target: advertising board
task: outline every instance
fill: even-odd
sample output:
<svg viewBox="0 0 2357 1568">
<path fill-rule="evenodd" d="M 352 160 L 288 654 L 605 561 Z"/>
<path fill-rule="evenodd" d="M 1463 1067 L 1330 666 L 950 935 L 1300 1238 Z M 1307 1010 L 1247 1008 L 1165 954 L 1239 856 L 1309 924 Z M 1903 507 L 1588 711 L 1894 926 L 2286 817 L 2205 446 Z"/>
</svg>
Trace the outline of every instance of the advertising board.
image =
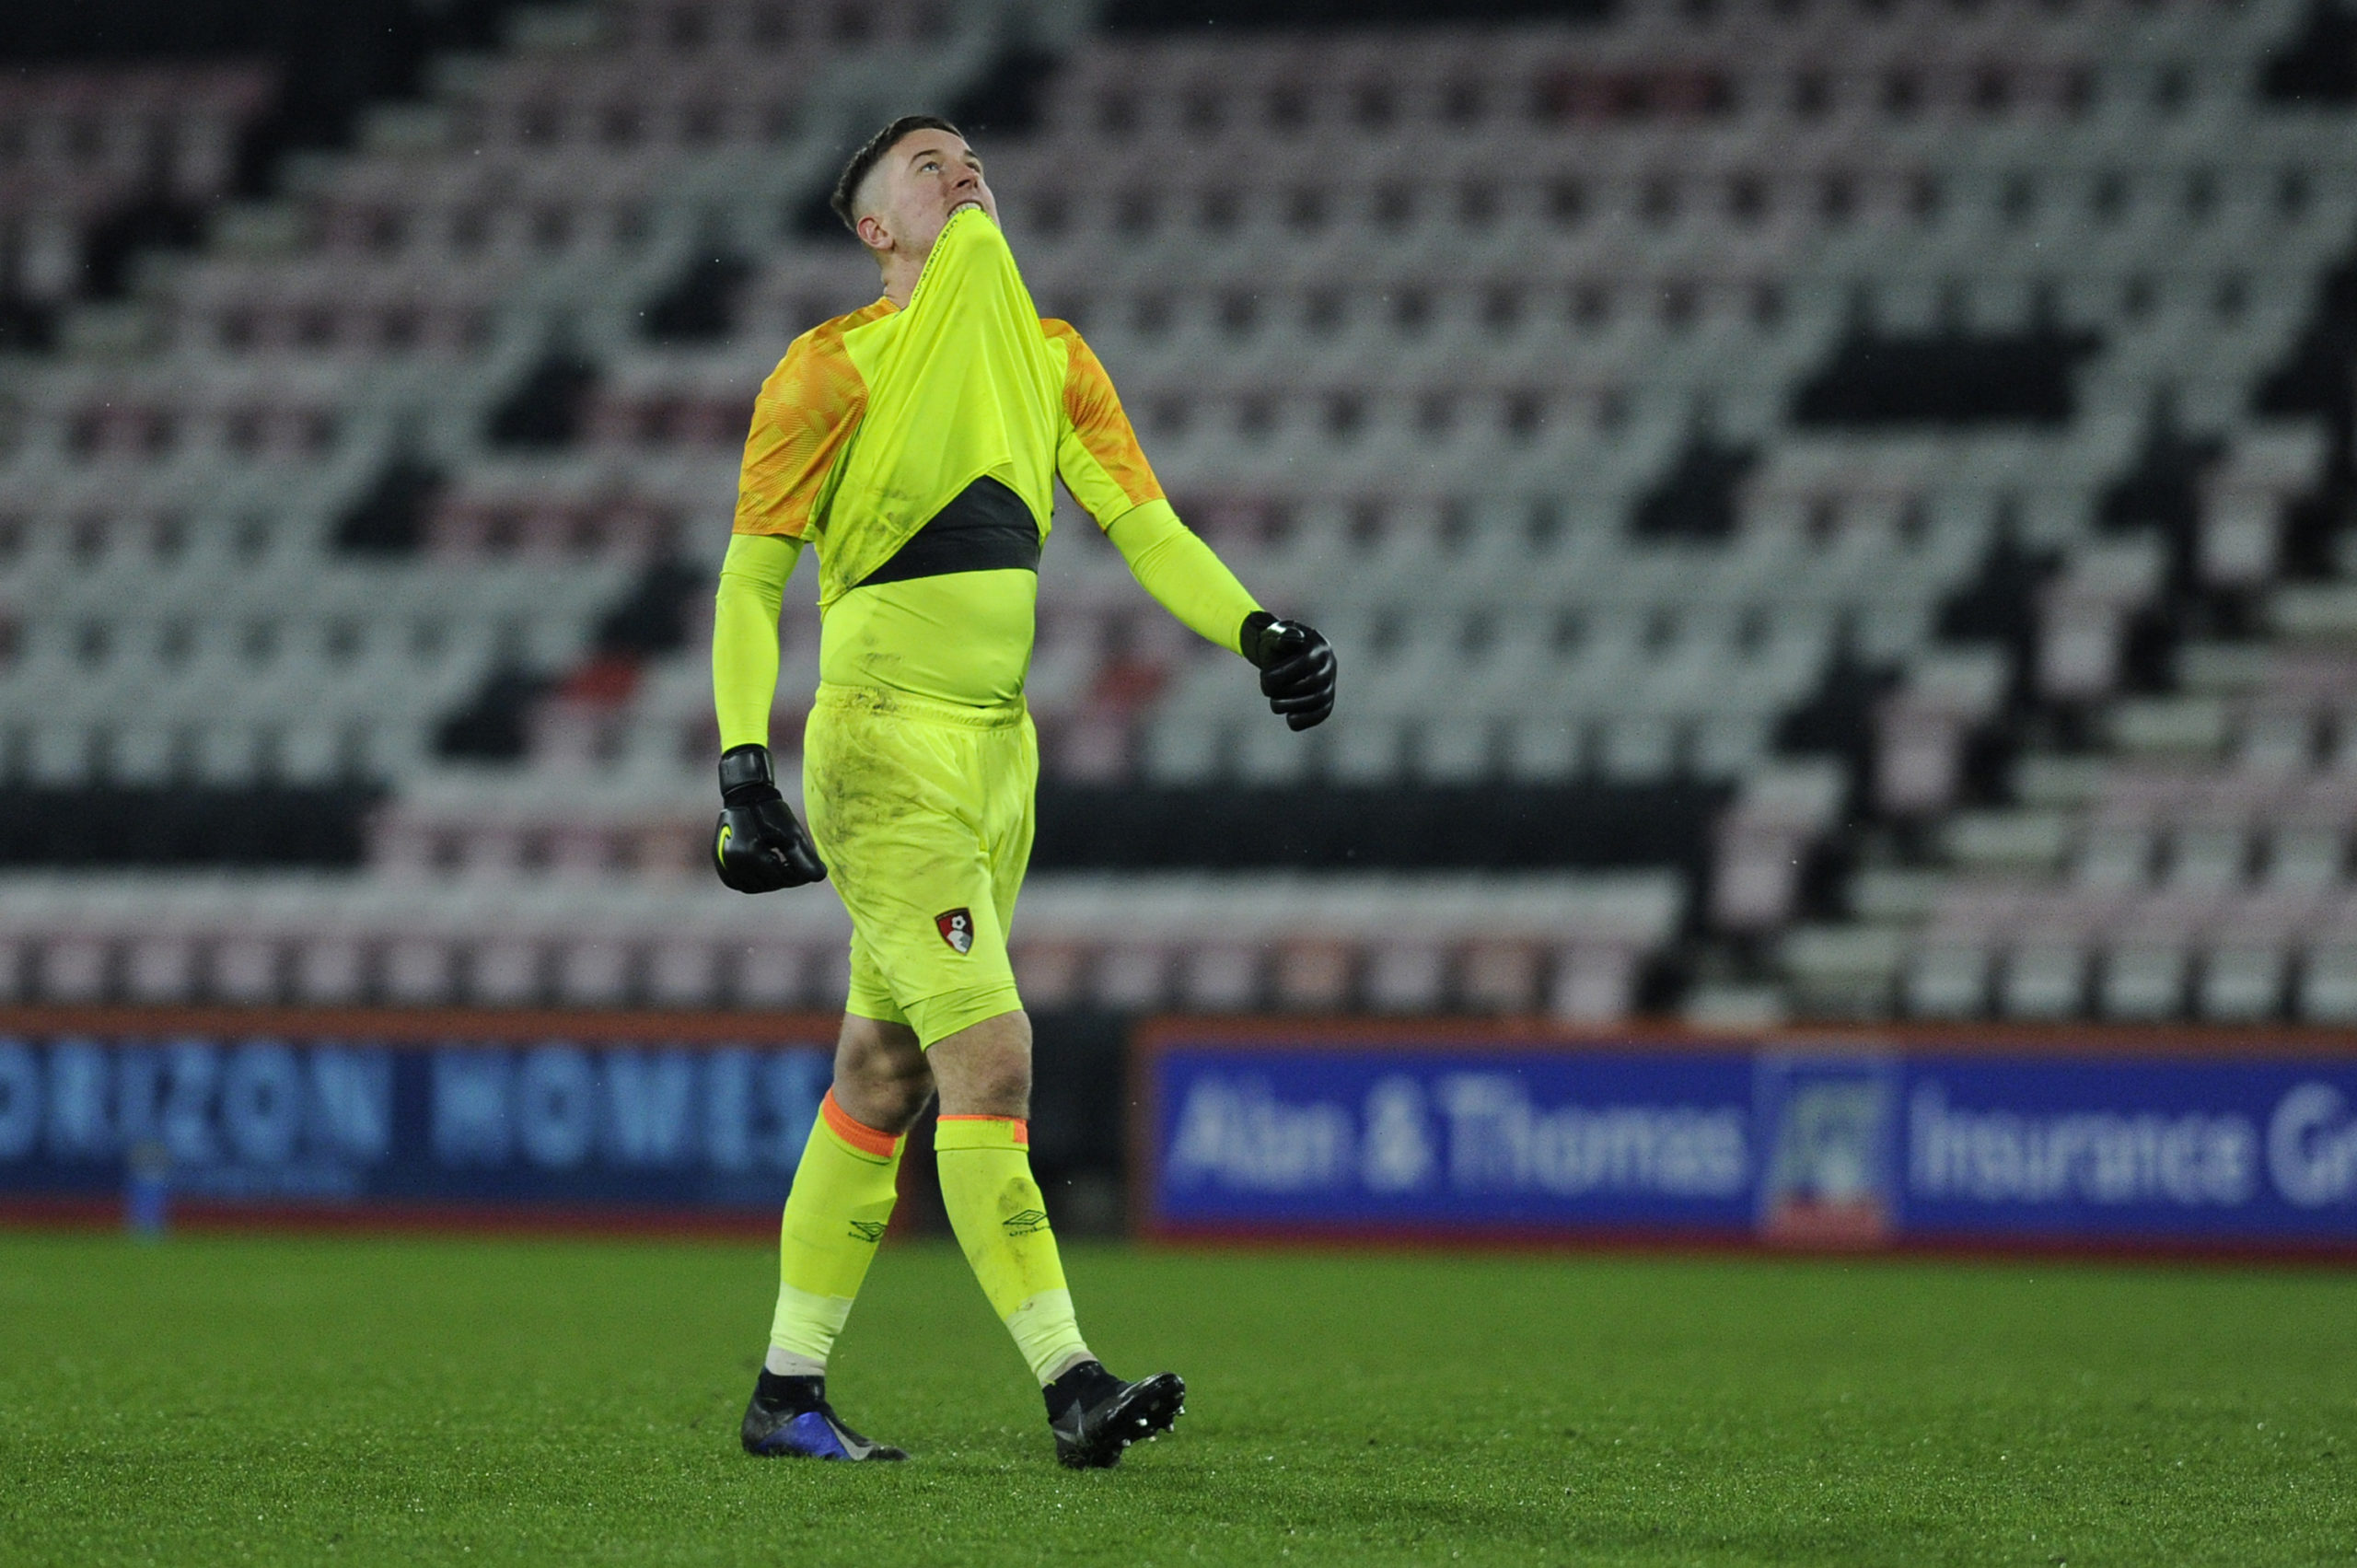
<svg viewBox="0 0 2357 1568">
<path fill-rule="evenodd" d="M 2345 1042 L 2156 1033 L 2146 1037 L 1935 1034 L 1738 1040 L 1644 1036 L 1550 1037 L 1508 1028 L 1167 1022 L 1144 1029 L 1136 1051 L 1133 1198 L 1144 1230 L 1164 1236 L 1678 1240 L 1833 1247 L 1897 1245 L 2357 1251 L 2357 1049 Z"/>
<path fill-rule="evenodd" d="M 0 1013 L 0 1200 L 21 1211 L 117 1202 L 134 1175 L 148 1172 L 180 1207 L 334 1217 L 423 1211 L 447 1216 L 615 1215 L 650 1210 L 772 1224 L 829 1078 L 833 1019 L 499 1013 L 71 1012 L 29 1009 Z"/>
<path fill-rule="evenodd" d="M 1162 1021 L 1141 1028 L 1133 1057 L 1132 1201 L 1142 1232 L 1156 1236 L 2264 1250 L 2357 1255 L 2357 1042 L 2290 1036 L 1927 1031 L 1747 1039 L 1547 1034 L 1507 1026 Z M 710 1015 L 0 1009 L 0 1212 L 114 1214 L 145 1184 L 181 1214 L 377 1219 L 772 1224 L 829 1075 L 832 1018 Z"/>
</svg>

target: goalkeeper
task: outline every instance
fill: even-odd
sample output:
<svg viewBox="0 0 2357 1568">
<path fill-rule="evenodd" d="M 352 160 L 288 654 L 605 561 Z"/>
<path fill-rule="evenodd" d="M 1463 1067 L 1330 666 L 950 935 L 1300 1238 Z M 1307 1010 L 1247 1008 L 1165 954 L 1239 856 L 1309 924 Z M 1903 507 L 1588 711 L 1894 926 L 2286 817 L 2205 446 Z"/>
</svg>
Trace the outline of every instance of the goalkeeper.
<svg viewBox="0 0 2357 1568">
<path fill-rule="evenodd" d="M 890 123 L 849 160 L 832 203 L 881 267 L 884 297 L 796 338 L 757 398 L 717 604 L 713 659 L 724 802 L 714 846 L 721 879 L 741 892 L 766 892 L 830 877 L 853 923 L 848 1000 L 829 1090 L 794 1179 L 782 1223 L 781 1283 L 769 1351 L 741 1428 L 753 1453 L 867 1460 L 905 1457 L 844 1425 L 825 1399 L 826 1363 L 893 1210 L 903 1135 L 938 1093 L 937 1161 L 946 1212 L 978 1280 L 1042 1387 L 1058 1458 L 1071 1467 L 1111 1467 L 1129 1443 L 1171 1427 L 1185 1392 L 1175 1374 L 1126 1383 L 1104 1369 L 1083 1341 L 1027 1147 L 1031 1038 L 1009 964 L 1006 934 L 1032 842 L 1037 738 L 1024 703 L 1041 552 L 1058 478 L 1105 530 L 1146 590 L 1190 628 L 1260 667 L 1261 690 L 1296 731 L 1323 721 L 1333 706 L 1336 659 L 1322 636 L 1267 614 L 1174 513 L 1142 453 L 1104 369 L 1073 329 L 1039 317 L 1000 229 L 980 161 L 946 121 L 911 116 Z M 784 587 L 806 543 L 819 554 L 822 674 L 803 741 L 807 835 L 776 790 L 766 736 L 779 666 L 777 626 Z"/>
</svg>

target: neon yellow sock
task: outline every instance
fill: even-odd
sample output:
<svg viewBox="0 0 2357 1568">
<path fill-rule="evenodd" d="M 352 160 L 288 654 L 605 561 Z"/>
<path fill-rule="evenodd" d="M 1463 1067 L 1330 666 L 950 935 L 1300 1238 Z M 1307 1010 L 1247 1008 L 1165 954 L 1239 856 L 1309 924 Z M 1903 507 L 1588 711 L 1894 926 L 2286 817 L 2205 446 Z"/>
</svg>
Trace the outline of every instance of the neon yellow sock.
<svg viewBox="0 0 2357 1568">
<path fill-rule="evenodd" d="M 830 1091 L 824 1098 L 797 1167 L 784 1212 L 781 1237 L 781 1288 L 771 1338 L 772 1371 L 822 1372 L 835 1338 L 847 1318 L 893 1210 L 903 1139 L 863 1125 L 843 1110 Z"/>
<path fill-rule="evenodd" d="M 1031 1175 L 1028 1152 L 1028 1124 L 1019 1119 L 946 1115 L 939 1118 L 935 1144 L 945 1209 L 976 1278 L 1042 1386 L 1089 1353 L 1079 1330 L 1040 1190 Z"/>
</svg>

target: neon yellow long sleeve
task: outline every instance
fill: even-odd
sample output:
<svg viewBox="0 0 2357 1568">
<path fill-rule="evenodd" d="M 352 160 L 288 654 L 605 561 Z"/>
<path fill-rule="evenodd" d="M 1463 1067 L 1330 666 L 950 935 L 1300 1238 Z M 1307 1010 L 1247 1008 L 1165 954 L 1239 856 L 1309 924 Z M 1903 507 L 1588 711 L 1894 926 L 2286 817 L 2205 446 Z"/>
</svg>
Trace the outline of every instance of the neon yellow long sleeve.
<svg viewBox="0 0 2357 1568">
<path fill-rule="evenodd" d="M 784 587 L 801 553 L 801 540 L 777 535 L 733 535 L 719 577 L 713 641 L 713 683 L 722 749 L 749 744 L 767 744 L 769 723 L 780 666 L 778 625 Z"/>
<path fill-rule="evenodd" d="M 1216 645 L 1240 654 L 1239 635 L 1244 618 L 1262 609 L 1211 549 L 1184 525 L 1166 499 L 1141 504 L 1116 519 L 1106 530 L 1141 586 L 1180 622 Z"/>
</svg>

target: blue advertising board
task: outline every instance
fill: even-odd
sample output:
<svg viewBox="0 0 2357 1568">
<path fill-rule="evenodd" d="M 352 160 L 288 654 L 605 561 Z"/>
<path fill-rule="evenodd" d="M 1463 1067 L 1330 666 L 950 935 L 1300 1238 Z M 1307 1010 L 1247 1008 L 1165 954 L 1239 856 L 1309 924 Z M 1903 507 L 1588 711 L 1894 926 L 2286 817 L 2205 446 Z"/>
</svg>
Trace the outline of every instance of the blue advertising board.
<svg viewBox="0 0 2357 1568">
<path fill-rule="evenodd" d="M 1146 1032 L 1136 1061 L 1136 1199 L 1144 1228 L 1164 1235 L 1756 1240 L 1805 1246 L 1945 1245 L 2232 1248 L 2357 1252 L 2357 1049 L 2154 1036 L 2150 1041 L 1879 1037 L 1873 1041 L 1540 1040 L 1515 1034 L 1169 1024 Z"/>
<path fill-rule="evenodd" d="M 179 1202 L 218 1208 L 387 1213 L 405 1205 L 460 1215 L 656 1209 L 773 1217 L 830 1079 L 831 1021 L 500 1015 L 0 1015 L 0 1198 L 18 1207 L 116 1199 L 133 1172 L 151 1172 Z"/>
</svg>

